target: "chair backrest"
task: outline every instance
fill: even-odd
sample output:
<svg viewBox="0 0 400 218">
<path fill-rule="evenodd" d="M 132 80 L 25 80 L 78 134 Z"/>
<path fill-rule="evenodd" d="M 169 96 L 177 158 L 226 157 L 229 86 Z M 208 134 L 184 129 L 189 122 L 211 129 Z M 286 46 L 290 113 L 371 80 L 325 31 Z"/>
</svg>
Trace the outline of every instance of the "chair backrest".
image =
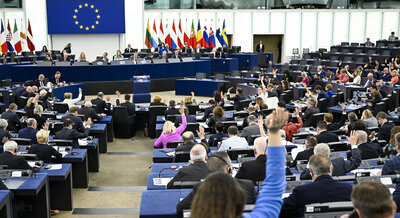
<svg viewBox="0 0 400 218">
<path fill-rule="evenodd" d="M 225 137 L 223 138 L 218 138 L 214 139 L 213 144 L 212 143 L 211 147 L 216 147 L 219 145 L 217 144 L 223 141 L 224 140 L 228 138 Z"/>
<path fill-rule="evenodd" d="M 361 49 L 355 49 L 353 53 L 355 54 L 359 54 L 363 53 L 363 50 Z"/>
<path fill-rule="evenodd" d="M 203 79 L 207 77 L 207 74 L 205 73 L 196 73 L 196 79 Z"/>
<path fill-rule="evenodd" d="M 215 76 L 215 80 L 225 80 L 225 74 L 216 74 Z"/>
<path fill-rule="evenodd" d="M 196 115 L 196 112 L 200 110 L 199 107 L 199 105 L 195 104 L 186 104 L 185 107 L 187 107 L 190 115 Z"/>
<path fill-rule="evenodd" d="M 320 99 L 319 98 L 318 104 L 318 108 L 319 108 L 321 112 L 328 112 L 328 99 L 324 98 Z"/>
<path fill-rule="evenodd" d="M 348 151 L 350 149 L 349 145 L 345 142 L 332 142 L 327 144 L 329 145 L 329 146 L 331 150 L 335 152 L 338 151 Z"/>
<path fill-rule="evenodd" d="M 342 49 L 341 52 L 347 54 L 345 53 L 350 53 L 350 49 Z"/>
<path fill-rule="evenodd" d="M 176 148 L 184 143 L 181 141 L 168 141 L 167 144 L 167 148 Z"/>
<path fill-rule="evenodd" d="M 237 122 L 235 121 L 224 121 L 222 122 L 224 125 L 224 132 L 227 133 L 228 128 L 231 126 L 237 126 Z"/>
<path fill-rule="evenodd" d="M 368 49 L 367 53 L 370 55 L 372 54 L 376 54 L 376 50 L 372 49 Z"/>
<path fill-rule="evenodd" d="M 386 103 L 385 104 L 385 108 L 386 107 L 385 111 L 389 111 L 391 108 L 391 103 L 389 98 L 385 97 L 386 98 L 382 98 L 381 101 L 382 102 Z"/>
<path fill-rule="evenodd" d="M 57 62 L 54 62 L 56 66 L 71 66 L 71 62 L 67 61 L 63 61 L 59 62 L 55 61 Z"/>
<path fill-rule="evenodd" d="M 59 102 L 54 102 L 53 106 L 53 110 L 58 112 L 59 113 L 66 113 L 69 109 L 69 107 L 67 103 Z"/>
<path fill-rule="evenodd" d="M 341 45 L 344 46 L 348 46 L 349 44 L 349 42 L 341 42 Z"/>
<path fill-rule="evenodd" d="M 263 114 L 266 116 L 267 116 L 275 110 L 276 109 L 270 108 L 272 109 L 262 109 Z"/>
<path fill-rule="evenodd" d="M 188 131 L 192 132 L 195 136 L 196 135 L 198 130 L 199 130 L 199 124 L 197 123 L 187 123 L 187 125 L 185 131 L 185 132 Z"/>
<path fill-rule="evenodd" d="M 336 93 L 338 100 L 338 102 L 342 103 L 345 102 L 344 95 L 344 93 L 343 92 L 339 92 L 337 93 Z"/>
<path fill-rule="evenodd" d="M 391 51 L 389 50 L 384 50 L 384 52 L 383 50 L 381 54 L 384 55 L 391 56 Z"/>
<path fill-rule="evenodd" d="M 115 122 L 119 124 L 129 122 L 128 116 L 129 117 L 128 109 L 126 107 L 120 106 L 115 106 L 113 109 L 114 113 L 113 114 L 113 122 Z"/>
<path fill-rule="evenodd" d="M 362 57 L 358 57 L 354 60 L 357 62 L 365 62 L 365 59 Z"/>
<path fill-rule="evenodd" d="M 72 65 L 77 66 L 89 66 L 89 62 L 85 62 L 87 61 L 83 62 L 74 62 L 74 64 Z"/>
<path fill-rule="evenodd" d="M 376 103 L 376 104 L 374 108 L 374 109 L 373 113 L 375 117 L 377 114 L 378 113 L 382 111 L 385 111 L 386 105 L 385 107 L 385 102 L 380 102 Z"/>
<path fill-rule="evenodd" d="M 190 159 L 190 151 L 179 151 L 175 153 L 175 156 L 173 162 L 188 162 Z"/>
<path fill-rule="evenodd" d="M 311 118 L 312 120 L 311 125 L 314 127 L 316 127 L 317 123 L 322 120 L 324 119 L 324 117 L 325 113 L 315 113 L 317 114 L 313 114 Z"/>
<path fill-rule="evenodd" d="M 32 145 L 32 140 L 27 138 L 12 138 L 11 140 L 15 141 L 18 145 Z"/>
<path fill-rule="evenodd" d="M 175 115 L 168 115 L 166 116 L 166 120 L 170 121 L 174 123 L 175 123 L 176 118 L 182 116 L 178 114 L 173 114 Z"/>
<path fill-rule="evenodd" d="M 35 154 L 21 153 L 23 154 L 19 154 L 18 156 L 22 156 L 23 157 L 27 160 L 39 160 L 38 156 Z"/>
<path fill-rule="evenodd" d="M 309 51 L 309 48 L 303 48 L 303 54 L 305 54 L 309 53 L 310 49 Z"/>
<path fill-rule="evenodd" d="M 73 146 L 73 140 L 56 139 L 55 139 L 52 139 L 51 141 L 50 139 L 48 143 L 52 145 L 59 146 Z"/>
<path fill-rule="evenodd" d="M 63 123 L 61 122 L 57 122 L 59 123 L 54 123 L 54 128 L 53 129 L 54 133 L 55 133 L 63 129 Z"/>
<path fill-rule="evenodd" d="M 156 123 L 156 120 L 157 116 L 164 116 L 165 112 L 165 111 L 167 108 L 167 106 L 163 105 L 157 105 L 153 106 L 149 106 L 149 123 Z"/>
<path fill-rule="evenodd" d="M 351 46 L 360 46 L 360 43 L 353 42 L 352 41 Z"/>
<path fill-rule="evenodd" d="M 250 149 L 241 149 L 243 150 L 236 149 L 238 150 L 234 149 L 236 150 L 228 150 L 228 154 L 231 160 L 238 160 L 236 159 L 240 156 L 241 157 L 254 157 L 254 150 Z"/>
<path fill-rule="evenodd" d="M 242 110 L 247 107 L 248 107 L 248 105 L 253 101 L 250 99 L 244 99 L 246 100 L 241 100 L 239 103 L 239 109 L 237 110 Z"/>
<path fill-rule="evenodd" d="M 239 71 L 233 71 L 231 74 L 232 77 L 241 77 L 241 72 Z"/>
<path fill-rule="evenodd" d="M 352 62 L 353 60 L 354 59 L 350 56 L 346 56 L 345 58 L 344 56 L 344 62 Z"/>
<path fill-rule="evenodd" d="M 261 135 L 251 135 L 247 137 L 246 138 L 246 139 L 249 145 L 254 145 L 254 140 L 257 138 L 261 137 Z"/>
<path fill-rule="evenodd" d="M 304 214 L 304 218 L 308 218 L 337 217 L 341 217 L 346 214 L 351 214 L 354 209 L 354 207 L 351 201 L 347 201 L 349 202 L 339 202 L 319 203 L 305 205 L 306 210 Z"/>
</svg>

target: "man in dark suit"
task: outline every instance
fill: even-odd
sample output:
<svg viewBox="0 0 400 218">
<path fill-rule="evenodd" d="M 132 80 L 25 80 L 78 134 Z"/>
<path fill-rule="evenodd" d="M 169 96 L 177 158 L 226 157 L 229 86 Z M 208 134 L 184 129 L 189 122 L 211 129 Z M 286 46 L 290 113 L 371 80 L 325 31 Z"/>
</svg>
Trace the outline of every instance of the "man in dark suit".
<svg viewBox="0 0 400 218">
<path fill-rule="evenodd" d="M 131 48 L 131 44 L 128 44 L 127 48 L 124 50 L 124 53 L 133 53 L 134 51 L 132 47 Z"/>
<path fill-rule="evenodd" d="M 33 118 L 29 118 L 27 121 L 27 127 L 22 129 L 18 132 L 18 138 L 23 138 L 30 139 L 32 140 L 32 144 L 37 144 L 37 139 L 36 135 L 38 131 L 37 128 L 37 121 Z M 47 131 L 49 126 L 49 123 L 45 123 L 43 129 Z"/>
<path fill-rule="evenodd" d="M 316 103 L 314 99 L 311 99 L 307 100 L 307 108 L 305 112 L 302 117 L 303 121 L 304 127 L 308 127 L 311 126 L 312 122 L 312 115 L 320 112 L 319 108 L 316 107 L 317 101 Z M 299 110 L 300 111 L 302 111 L 300 107 Z"/>
<path fill-rule="evenodd" d="M 256 52 L 264 52 L 265 45 L 264 47 L 263 41 L 260 41 L 258 45 L 257 43 L 256 50 Z"/>
<path fill-rule="evenodd" d="M 129 94 L 125 94 L 124 98 L 125 102 L 121 103 L 120 104 L 119 98 L 119 94 L 118 97 L 116 100 L 117 106 L 122 106 L 127 108 L 128 112 L 128 116 L 132 116 L 135 115 L 135 106 L 134 104 L 130 102 L 131 96 Z"/>
<path fill-rule="evenodd" d="M 69 113 L 61 118 L 62 123 L 63 122 L 67 119 L 69 119 L 73 121 L 73 128 L 79 132 L 83 133 L 84 131 L 85 133 L 85 126 L 80 117 L 78 117 L 78 108 L 76 107 L 72 107 L 69 109 Z"/>
<path fill-rule="evenodd" d="M 358 130 L 354 133 L 356 134 L 358 140 L 357 141 L 358 147 L 361 151 L 361 156 L 363 160 L 368 159 L 377 158 L 380 156 L 381 152 L 381 147 L 379 144 L 371 142 L 369 144 L 368 140 L 368 136 L 366 132 L 362 130 Z"/>
<path fill-rule="evenodd" d="M 320 85 L 315 86 L 315 90 L 314 88 L 315 91 L 318 95 L 317 99 L 319 100 L 324 98 L 328 100 L 329 100 L 328 94 L 324 91 L 322 90 L 322 86 Z"/>
<path fill-rule="evenodd" d="M 386 113 L 381 111 L 376 116 L 377 119 L 380 126 L 378 135 L 378 139 L 380 140 L 384 140 L 387 142 L 389 142 L 392 128 L 395 126 L 393 123 L 388 122 Z"/>
<path fill-rule="evenodd" d="M 12 138 L 11 134 L 6 130 L 8 125 L 8 124 L 7 120 L 3 119 L 0 119 L 0 153 L 4 152 L 3 151 L 3 147 L 4 143 L 8 141 L 11 137 Z"/>
<path fill-rule="evenodd" d="M 215 107 L 216 107 L 216 103 L 214 99 L 210 99 L 208 103 L 209 103 L 209 107 L 205 108 L 204 117 L 203 115 L 202 121 L 206 121 L 207 119 L 211 117 L 212 114 Z"/>
<path fill-rule="evenodd" d="M 47 85 L 48 81 L 43 74 L 40 74 L 38 78 L 39 79 L 35 81 L 35 85 L 40 88 L 45 88 Z"/>
<path fill-rule="evenodd" d="M 182 138 L 183 144 L 179 146 L 176 148 L 176 152 L 181 151 L 183 151 L 190 152 L 190 151 L 193 147 L 195 145 L 194 142 L 194 134 L 192 132 L 188 131 L 187 131 L 182 134 Z"/>
<path fill-rule="evenodd" d="M 55 133 L 55 139 L 62 139 L 69 140 L 73 140 L 73 144 L 72 142 L 74 148 L 78 148 L 79 146 L 78 139 L 82 138 L 86 138 L 88 136 L 90 129 L 91 120 L 89 119 L 88 119 L 86 128 L 84 133 L 79 132 L 74 129 L 73 128 L 73 121 L 69 119 L 65 119 L 63 123 L 63 129 Z"/>
<path fill-rule="evenodd" d="M 317 144 L 317 139 L 313 136 L 308 136 L 306 139 L 306 141 L 305 146 L 306 150 L 299 152 L 293 161 L 291 165 L 291 167 L 296 167 L 297 163 L 297 161 L 303 160 L 307 160 L 308 161 L 310 157 L 314 154 L 314 148 Z"/>
<path fill-rule="evenodd" d="M 179 181 L 199 181 L 199 182 L 206 177 L 209 173 L 207 166 L 206 159 L 207 161 L 207 153 L 205 147 L 202 145 L 198 144 L 193 146 L 193 147 L 190 151 L 190 158 L 191 162 L 190 164 L 179 169 L 177 173 L 172 180 L 168 183 L 167 188 L 169 189 L 173 188 L 174 182 Z"/>
<path fill-rule="evenodd" d="M 8 125 L 7 130 L 15 132 L 19 131 L 18 130 L 21 126 L 21 122 L 16 112 L 18 108 L 18 107 L 15 103 L 11 103 L 9 106 L 9 109 L 1 114 L 1 118 L 6 120 L 8 121 Z"/>
<path fill-rule="evenodd" d="M 48 100 L 51 95 L 51 94 L 53 90 L 51 87 L 48 91 L 44 89 L 40 90 L 39 95 L 39 99 L 38 103 L 44 108 L 42 109 L 46 109 L 51 111 L 52 109 L 52 104 L 48 101 L 50 100 Z"/>
<path fill-rule="evenodd" d="M 50 79 L 50 82 L 55 86 L 63 85 L 66 82 L 62 80 L 61 76 L 61 72 L 59 71 L 57 71 L 54 76 L 54 77 Z"/>
<path fill-rule="evenodd" d="M 242 88 L 236 88 L 236 94 L 235 96 L 231 98 L 230 96 L 230 92 L 233 87 L 230 87 L 227 91 L 227 99 L 234 102 L 234 110 L 239 111 L 241 110 L 240 105 L 240 101 L 247 99 L 243 96 L 242 92 L 243 92 Z"/>
<path fill-rule="evenodd" d="M 78 114 L 80 114 L 84 115 L 85 119 L 85 121 L 87 121 L 89 117 L 92 120 L 100 120 L 104 117 L 98 114 L 97 114 L 94 108 L 92 108 L 92 103 L 90 101 L 86 101 L 85 103 L 85 107 L 83 107 L 78 110 Z"/>
<path fill-rule="evenodd" d="M 249 105 L 247 109 L 248 113 L 249 114 L 245 117 L 244 118 L 243 122 L 242 127 L 243 128 L 247 127 L 249 125 L 248 122 L 247 118 L 252 115 L 256 117 L 260 116 L 259 115 L 256 111 L 256 107 L 252 105 Z"/>
<path fill-rule="evenodd" d="M 190 55 L 191 51 L 191 47 L 190 49 L 187 42 L 185 42 L 183 49 L 182 47 L 182 52 L 185 53 L 189 53 Z"/>
<path fill-rule="evenodd" d="M 35 97 L 35 94 L 33 90 L 32 86 L 27 86 L 27 87 L 23 92 L 22 90 L 21 96 L 23 96 L 27 98 L 28 99 L 31 97 Z"/>
<path fill-rule="evenodd" d="M 297 186 L 289 197 L 285 198 L 282 207 L 280 217 L 300 217 L 304 215 L 304 211 L 305 205 L 315 203 L 321 203 L 343 201 L 350 201 L 350 197 L 352 189 L 351 185 L 347 183 L 343 183 L 332 178 L 332 172 L 333 168 L 331 160 L 327 157 L 322 155 L 313 155 L 309 161 L 310 172 L 311 172 L 313 182 L 308 184 Z"/>
<path fill-rule="evenodd" d="M 382 98 L 386 98 L 387 96 L 387 92 L 383 89 L 382 88 L 382 84 L 383 86 L 382 82 L 377 82 L 376 85 L 377 91 L 381 94 Z"/>
<path fill-rule="evenodd" d="M 389 175 L 396 174 L 400 173 L 400 135 L 398 132 L 395 136 L 395 143 L 397 154 L 397 155 L 389 160 L 385 161 L 385 163 L 382 169 L 382 175 Z"/>
<path fill-rule="evenodd" d="M 190 116 L 189 111 L 187 107 L 184 107 L 184 111 L 187 121 L 187 123 L 197 123 L 196 116 L 197 115 L 191 115 Z M 176 116 L 175 124 L 174 122 L 175 127 L 179 127 L 182 122 L 182 118 L 183 117 L 179 116 L 177 118 Z"/>
<path fill-rule="evenodd" d="M 275 90 L 274 89 L 274 85 L 271 83 L 267 85 L 268 93 L 268 98 L 275 97 L 279 98 L 278 92 Z"/>
<path fill-rule="evenodd" d="M 242 179 L 246 179 L 251 180 L 255 183 L 258 181 L 262 181 L 265 179 L 266 157 L 267 159 L 266 152 L 266 142 L 267 138 L 263 137 L 259 137 L 254 140 L 254 154 L 256 158 L 255 160 L 247 161 L 248 162 L 243 162 L 240 168 L 235 177 L 235 178 Z M 257 126 L 258 128 L 258 124 L 256 124 Z"/>
<path fill-rule="evenodd" d="M 97 95 L 97 98 L 92 100 L 91 101 L 93 105 L 96 105 L 95 109 L 97 113 L 102 114 L 103 114 L 110 110 L 110 103 L 106 103 L 103 99 L 104 98 L 104 94 L 103 92 L 99 92 Z M 109 102 L 109 98 L 108 96 L 106 100 Z"/>
<path fill-rule="evenodd" d="M 318 143 L 323 143 L 338 142 L 339 140 L 338 136 L 334 133 L 327 131 L 327 124 L 323 121 L 319 121 L 317 124 L 317 131 L 318 135 L 316 136 Z"/>
<path fill-rule="evenodd" d="M 351 148 L 352 148 L 350 152 L 352 154 L 346 160 L 342 157 L 336 157 L 331 159 L 333 167 L 332 175 L 335 176 L 343 176 L 347 173 L 357 168 L 361 163 L 361 150 L 360 150 L 358 145 L 357 144 L 357 138 L 353 132 L 353 134 L 349 139 L 350 145 L 351 143 Z M 321 143 L 323 144 L 317 144 L 314 149 L 314 154 L 318 155 L 322 155 L 328 157 L 330 157 L 330 148 L 327 144 Z M 302 180 L 309 180 L 312 178 L 309 169 L 306 169 L 301 173 L 300 178 Z"/>
<path fill-rule="evenodd" d="M 257 123 L 257 117 L 253 115 L 251 115 L 246 118 L 248 122 L 248 126 L 244 128 L 240 134 L 240 137 L 246 138 L 253 135 L 260 135 L 260 131 L 259 127 Z"/>
<path fill-rule="evenodd" d="M 165 112 L 165 117 L 167 118 L 168 115 L 179 115 L 180 113 L 179 114 L 179 109 L 175 108 L 176 107 L 176 103 L 175 100 L 170 100 L 169 103 L 169 107 Z"/>
<path fill-rule="evenodd" d="M 4 145 L 4 152 L 0 154 L 0 165 L 7 165 L 9 170 L 10 169 L 32 169 L 25 159 L 24 157 L 15 155 L 17 154 L 18 146 L 16 142 L 14 141 L 8 140 Z"/>
<path fill-rule="evenodd" d="M 210 172 L 210 173 L 217 172 L 227 173 L 232 174 L 232 164 L 230 158 L 226 152 L 215 152 L 209 156 L 207 162 L 207 166 Z M 246 195 L 246 204 L 254 204 L 256 199 L 257 195 L 254 189 L 254 184 L 252 181 L 243 179 L 235 179 L 241 187 L 245 191 Z M 182 217 L 182 213 L 184 209 L 189 209 L 196 193 L 200 186 L 200 184 L 198 184 L 193 187 L 193 191 L 186 197 L 178 203 L 177 207 L 177 213 L 178 217 Z"/>
</svg>

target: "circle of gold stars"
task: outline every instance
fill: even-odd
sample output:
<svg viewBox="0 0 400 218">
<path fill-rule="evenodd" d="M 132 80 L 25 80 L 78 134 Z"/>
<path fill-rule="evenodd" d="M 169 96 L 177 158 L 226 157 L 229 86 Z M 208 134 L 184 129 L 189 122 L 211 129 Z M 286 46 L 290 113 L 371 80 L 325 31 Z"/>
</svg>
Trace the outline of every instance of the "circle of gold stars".
<svg viewBox="0 0 400 218">
<path fill-rule="evenodd" d="M 74 9 L 74 13 L 73 17 L 75 25 L 79 26 L 79 29 L 83 30 L 88 31 L 91 29 L 95 29 L 95 25 L 97 25 L 101 22 L 100 21 L 101 16 L 99 14 L 99 10 L 92 4 L 90 5 L 87 3 L 83 4 L 79 4 L 77 9 Z M 79 10 L 85 8 L 89 8 L 93 10 L 95 14 L 96 20 L 94 24 L 90 25 L 83 25 L 79 22 L 78 17 Z"/>
</svg>

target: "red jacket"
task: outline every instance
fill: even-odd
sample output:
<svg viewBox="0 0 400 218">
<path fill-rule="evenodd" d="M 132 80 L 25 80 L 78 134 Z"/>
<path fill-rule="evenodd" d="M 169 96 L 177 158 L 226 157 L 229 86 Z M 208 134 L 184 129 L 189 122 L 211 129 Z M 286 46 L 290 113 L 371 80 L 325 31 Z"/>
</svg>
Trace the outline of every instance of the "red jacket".
<svg viewBox="0 0 400 218">
<path fill-rule="evenodd" d="M 292 137 L 292 135 L 297 133 L 299 128 L 300 128 L 304 125 L 303 124 L 301 117 L 297 117 L 298 123 L 295 123 L 289 122 L 282 128 L 286 133 L 286 139 L 287 141 L 291 141 Z"/>
</svg>

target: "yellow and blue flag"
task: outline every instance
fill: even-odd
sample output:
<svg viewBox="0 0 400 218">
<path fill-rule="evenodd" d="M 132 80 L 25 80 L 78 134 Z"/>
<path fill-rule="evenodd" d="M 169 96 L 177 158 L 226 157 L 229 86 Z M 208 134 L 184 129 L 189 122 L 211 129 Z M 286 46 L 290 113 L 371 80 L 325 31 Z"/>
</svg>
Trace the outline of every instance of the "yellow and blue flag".
<svg viewBox="0 0 400 218">
<path fill-rule="evenodd" d="M 48 34 L 87 34 L 96 33 L 94 34 L 103 33 L 125 33 L 125 17 L 124 0 L 47 0 L 47 12 Z"/>
</svg>

